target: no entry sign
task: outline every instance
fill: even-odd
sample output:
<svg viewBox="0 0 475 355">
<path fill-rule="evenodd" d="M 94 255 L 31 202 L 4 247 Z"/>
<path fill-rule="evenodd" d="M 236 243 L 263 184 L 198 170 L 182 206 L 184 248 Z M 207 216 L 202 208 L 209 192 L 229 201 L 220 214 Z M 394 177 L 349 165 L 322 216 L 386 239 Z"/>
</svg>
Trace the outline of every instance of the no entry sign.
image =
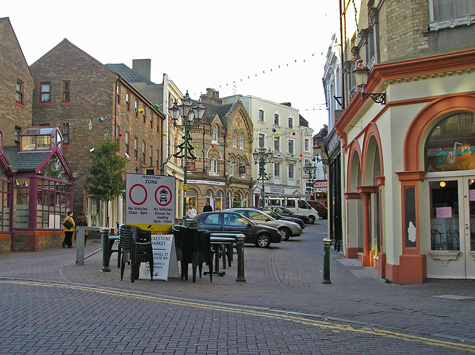
<svg viewBox="0 0 475 355">
<path fill-rule="evenodd" d="M 143 229 L 147 229 L 152 231 L 152 233 L 167 232 L 171 231 L 171 227 L 175 221 L 175 181 L 174 177 L 155 175 L 126 174 L 126 207 L 125 218 L 126 224 L 135 225 Z"/>
</svg>

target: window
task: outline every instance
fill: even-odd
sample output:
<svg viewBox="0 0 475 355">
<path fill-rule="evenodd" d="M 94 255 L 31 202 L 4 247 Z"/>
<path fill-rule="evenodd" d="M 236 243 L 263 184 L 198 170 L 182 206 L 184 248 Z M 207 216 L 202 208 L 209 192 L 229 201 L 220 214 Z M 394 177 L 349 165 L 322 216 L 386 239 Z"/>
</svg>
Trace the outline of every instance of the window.
<svg viewBox="0 0 475 355">
<path fill-rule="evenodd" d="M 150 112 L 150 130 L 153 130 L 153 114 L 154 113 Z"/>
<path fill-rule="evenodd" d="M 278 114 L 274 114 L 274 125 L 280 126 L 279 125 L 280 123 L 279 116 Z"/>
<path fill-rule="evenodd" d="M 295 165 L 293 164 L 289 164 L 288 167 L 288 178 L 291 179 L 295 179 Z"/>
<path fill-rule="evenodd" d="M 61 130 L 63 137 L 63 141 L 65 145 L 66 145 L 70 144 L 69 127 L 69 123 L 63 123 L 62 126 Z"/>
<path fill-rule="evenodd" d="M 288 140 L 288 153 L 290 154 L 294 154 L 294 140 Z"/>
<path fill-rule="evenodd" d="M 279 152 L 280 150 L 280 136 L 275 136 L 274 139 L 274 151 L 275 151 Z"/>
<path fill-rule="evenodd" d="M 130 104 L 129 97 L 129 93 L 126 93 L 125 95 L 126 107 L 127 111 L 130 111 Z"/>
<path fill-rule="evenodd" d="M 146 164 L 146 153 L 145 155 L 146 149 L 146 144 L 143 140 L 142 145 L 142 163 L 145 164 Z"/>
<path fill-rule="evenodd" d="M 63 81 L 63 94 L 62 101 L 65 102 L 70 102 L 70 81 Z"/>
<path fill-rule="evenodd" d="M 276 178 L 280 178 L 281 176 L 280 171 L 280 167 L 281 165 L 277 162 L 275 162 L 274 165 L 274 177 Z"/>
<path fill-rule="evenodd" d="M 153 167 L 153 157 L 152 150 L 152 146 L 150 143 L 149 148 L 149 166 L 152 167 Z"/>
<path fill-rule="evenodd" d="M 234 158 L 230 158 L 230 170 L 229 172 L 230 176 L 234 176 L 234 169 L 235 171 L 234 167 L 235 165 Z"/>
<path fill-rule="evenodd" d="M 135 117 L 138 118 L 138 104 L 136 100 L 135 101 L 134 103 Z"/>
<path fill-rule="evenodd" d="M 309 138 L 305 138 L 304 141 L 304 149 L 306 152 L 310 151 L 310 142 Z"/>
<path fill-rule="evenodd" d="M 116 100 L 118 105 L 120 105 L 120 87 L 117 83 L 116 90 Z"/>
<path fill-rule="evenodd" d="M 259 110 L 258 113 L 258 121 L 260 122 L 264 122 L 264 112 L 263 110 Z"/>
<path fill-rule="evenodd" d="M 141 112 L 142 112 L 143 120 L 143 124 L 146 125 L 146 108 L 143 108 Z"/>
<path fill-rule="evenodd" d="M 258 146 L 261 148 L 265 147 L 265 135 L 266 134 L 260 133 L 258 135 Z"/>
<path fill-rule="evenodd" d="M 158 148 L 156 151 L 156 168 L 159 172 L 160 171 L 159 160 L 159 158 L 160 154 Z"/>
<path fill-rule="evenodd" d="M 430 30 L 435 31 L 445 28 L 452 28 L 456 26 L 469 25 L 475 21 L 475 3 L 471 0 L 430 0 L 430 19 L 431 23 L 429 25 Z"/>
<path fill-rule="evenodd" d="M 232 141 L 232 143 L 233 147 L 237 147 L 237 133 L 235 129 L 233 132 Z"/>
<path fill-rule="evenodd" d="M 44 82 L 46 83 L 40 83 L 40 89 L 41 95 L 40 100 L 42 103 L 51 102 L 51 86 L 49 82 Z"/>
<path fill-rule="evenodd" d="M 244 134 L 242 131 L 240 134 L 240 149 L 244 149 Z"/>
<path fill-rule="evenodd" d="M 134 138 L 134 159 L 137 160 L 138 160 L 138 149 L 137 144 L 138 146 L 138 142 L 137 138 Z"/>
<path fill-rule="evenodd" d="M 288 119 L 288 126 L 289 128 L 293 128 L 293 119 L 294 118 L 290 117 Z"/>
<path fill-rule="evenodd" d="M 16 90 L 16 102 L 19 104 L 23 105 L 23 90 L 24 84 L 21 80 L 17 79 Z"/>
<path fill-rule="evenodd" d="M 212 141 L 214 142 L 218 142 L 219 132 L 219 127 L 216 125 L 214 125 L 213 128 L 213 134 Z"/>
<path fill-rule="evenodd" d="M 19 126 L 15 126 L 14 139 L 15 143 L 20 143 L 20 139 L 21 127 Z"/>
<path fill-rule="evenodd" d="M 211 159 L 210 166 L 210 175 L 216 175 L 218 174 L 218 170 L 217 165 L 218 167 L 217 160 L 215 159 Z"/>
<path fill-rule="evenodd" d="M 125 149 L 126 157 L 129 158 L 129 153 L 130 155 L 129 148 L 129 135 L 127 131 L 125 134 Z"/>
</svg>

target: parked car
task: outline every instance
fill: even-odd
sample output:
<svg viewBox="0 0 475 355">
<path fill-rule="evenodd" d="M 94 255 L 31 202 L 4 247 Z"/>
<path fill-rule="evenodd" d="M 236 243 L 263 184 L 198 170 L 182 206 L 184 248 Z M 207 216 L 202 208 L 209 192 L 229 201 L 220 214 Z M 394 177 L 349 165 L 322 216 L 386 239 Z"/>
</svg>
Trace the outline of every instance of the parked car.
<svg viewBox="0 0 475 355">
<path fill-rule="evenodd" d="M 272 217 L 264 212 L 254 208 L 232 208 L 224 211 L 231 211 L 239 213 L 243 215 L 256 223 L 263 224 L 276 228 L 283 233 L 283 239 L 288 240 L 292 237 L 296 237 L 302 235 L 302 228 L 297 224 L 293 222 L 282 220 L 278 220 Z"/>
<path fill-rule="evenodd" d="M 304 223 L 309 223 L 309 217 L 306 215 L 297 214 L 291 211 L 286 208 L 277 206 L 269 206 L 273 211 L 283 216 L 288 216 L 301 219 Z"/>
<path fill-rule="evenodd" d="M 309 204 L 305 200 L 295 197 L 273 197 L 266 198 L 268 206 L 275 207 L 284 207 L 293 212 L 299 214 L 303 214 L 308 216 L 308 223 L 312 224 L 316 221 L 320 219 L 318 212 Z"/>
<path fill-rule="evenodd" d="M 280 243 L 282 238 L 282 233 L 277 229 L 267 225 L 259 224 L 236 212 L 226 211 L 217 211 L 215 212 L 206 212 L 201 214 L 194 218 L 197 224 L 197 227 L 205 229 L 211 232 L 219 232 L 245 235 L 245 243 L 252 243 L 259 247 L 268 247 L 273 243 Z"/>
<path fill-rule="evenodd" d="M 306 202 L 312 206 L 318 213 L 321 218 L 326 219 L 327 219 L 328 215 L 328 208 L 324 204 L 319 201 L 315 200 L 307 200 Z"/>
<path fill-rule="evenodd" d="M 299 224 L 302 229 L 304 229 L 306 225 L 305 224 L 304 220 L 301 218 L 290 216 L 285 216 L 278 213 L 273 210 L 269 207 L 263 207 L 265 208 L 260 207 L 262 208 L 257 208 L 267 214 L 276 219 L 290 221 Z"/>
</svg>

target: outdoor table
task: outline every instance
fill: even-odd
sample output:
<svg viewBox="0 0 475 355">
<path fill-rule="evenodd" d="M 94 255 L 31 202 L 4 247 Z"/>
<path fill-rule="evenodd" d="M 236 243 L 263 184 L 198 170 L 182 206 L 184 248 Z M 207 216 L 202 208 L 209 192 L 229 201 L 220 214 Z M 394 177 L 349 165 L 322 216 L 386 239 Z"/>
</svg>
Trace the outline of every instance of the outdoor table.
<svg viewBox="0 0 475 355">
<path fill-rule="evenodd" d="M 118 256 L 117 267 L 120 268 L 121 264 L 121 255 L 119 241 L 119 236 L 110 235 L 108 236 L 109 244 L 109 261 L 111 257 L 113 252 L 117 252 Z M 117 241 L 117 249 L 113 249 L 113 246 L 115 241 Z"/>
<path fill-rule="evenodd" d="M 220 276 L 225 276 L 225 271 L 219 271 L 219 263 L 220 251 L 223 246 L 225 250 L 223 254 L 223 268 L 226 269 L 226 258 L 227 256 L 229 266 L 231 266 L 232 257 L 233 251 L 233 246 L 236 242 L 236 239 L 232 235 L 224 236 L 217 236 L 213 233 L 210 238 L 211 245 L 214 251 L 215 255 L 215 261 L 214 270 L 213 274 Z"/>
</svg>

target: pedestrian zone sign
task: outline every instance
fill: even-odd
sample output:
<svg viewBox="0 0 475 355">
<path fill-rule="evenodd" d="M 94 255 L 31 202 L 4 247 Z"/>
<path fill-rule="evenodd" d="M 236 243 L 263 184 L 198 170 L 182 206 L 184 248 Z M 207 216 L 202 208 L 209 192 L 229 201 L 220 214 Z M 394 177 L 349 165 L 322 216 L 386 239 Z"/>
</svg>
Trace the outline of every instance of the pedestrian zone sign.
<svg viewBox="0 0 475 355">
<path fill-rule="evenodd" d="M 125 220 L 127 225 L 134 225 L 146 230 L 151 230 L 152 234 L 170 233 L 172 227 L 175 223 L 175 178 L 166 176 L 154 175 L 126 174 L 126 193 Z"/>
</svg>

